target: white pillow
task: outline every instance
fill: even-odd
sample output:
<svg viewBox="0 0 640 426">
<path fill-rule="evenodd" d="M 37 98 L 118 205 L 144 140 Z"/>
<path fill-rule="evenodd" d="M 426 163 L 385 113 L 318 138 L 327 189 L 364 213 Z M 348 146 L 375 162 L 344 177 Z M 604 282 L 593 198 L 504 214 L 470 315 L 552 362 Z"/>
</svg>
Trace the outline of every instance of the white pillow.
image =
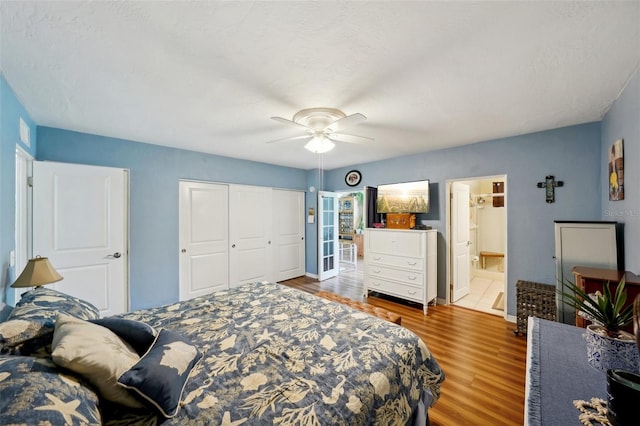
<svg viewBox="0 0 640 426">
<path fill-rule="evenodd" d="M 117 381 L 121 374 L 130 369 L 140 358 L 132 347 L 107 328 L 86 321 L 62 314 L 58 314 L 56 321 L 52 345 L 52 360 L 58 365 L 68 369 L 82 376 L 94 385 L 104 399 L 115 402 L 128 407 L 137 408 L 143 407 L 142 403 L 126 389 L 117 385 Z"/>
</svg>

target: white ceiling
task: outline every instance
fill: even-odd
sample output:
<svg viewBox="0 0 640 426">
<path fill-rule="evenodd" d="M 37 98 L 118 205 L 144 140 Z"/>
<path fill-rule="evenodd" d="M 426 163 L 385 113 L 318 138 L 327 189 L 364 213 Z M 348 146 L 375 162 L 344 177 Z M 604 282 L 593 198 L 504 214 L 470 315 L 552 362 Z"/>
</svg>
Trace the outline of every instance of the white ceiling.
<svg viewBox="0 0 640 426">
<path fill-rule="evenodd" d="M 386 2 L 140 1 L 25 1 L 1 1 L 1 69 L 10 85 L 33 119 L 42 125 L 306 169 L 318 167 L 318 156 L 303 149 L 304 141 L 265 143 L 299 133 L 295 129 L 269 119 L 274 115 L 290 119 L 297 110 L 312 107 L 335 107 L 349 114 L 360 112 L 369 118 L 350 132 L 376 139 L 366 145 L 340 144 L 323 158 L 326 169 L 598 120 L 602 118 L 640 64 L 640 1 L 470 2 Z"/>
</svg>

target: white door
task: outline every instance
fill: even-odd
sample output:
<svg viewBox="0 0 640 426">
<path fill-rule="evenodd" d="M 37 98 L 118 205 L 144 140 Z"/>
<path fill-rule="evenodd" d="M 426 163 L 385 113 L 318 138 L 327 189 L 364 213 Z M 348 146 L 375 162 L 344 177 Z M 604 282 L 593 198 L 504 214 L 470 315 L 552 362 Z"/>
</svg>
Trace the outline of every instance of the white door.
<svg viewBox="0 0 640 426">
<path fill-rule="evenodd" d="M 274 281 L 273 277 L 272 232 L 272 188 L 238 185 L 229 185 L 229 203 L 230 287 L 236 287 L 242 284 L 257 281 Z"/>
<path fill-rule="evenodd" d="M 339 194 L 331 192 L 321 191 L 318 194 L 318 279 L 321 281 L 339 275 L 338 227 L 339 199 Z"/>
<path fill-rule="evenodd" d="M 300 191 L 282 190 L 273 189 L 273 220 L 275 256 L 274 263 L 276 270 L 276 281 L 282 281 L 305 275 L 305 243 L 304 239 L 305 225 L 305 193 Z"/>
<path fill-rule="evenodd" d="M 127 206 L 128 184 L 126 171 L 122 169 L 50 162 L 33 162 L 33 255 L 47 257 L 64 279 L 50 286 L 60 291 L 88 301 L 100 309 L 101 315 L 105 316 L 128 312 L 128 291 Z"/>
<path fill-rule="evenodd" d="M 468 185 L 458 182 L 452 183 L 451 216 L 452 254 L 452 303 L 469 293 L 470 283 L 470 219 L 469 198 L 470 190 Z"/>
<path fill-rule="evenodd" d="M 179 296 L 182 301 L 224 289 L 228 289 L 229 285 L 228 267 L 229 263 L 228 210 L 228 185 L 199 182 L 179 181 L 179 244 L 180 248 L 179 275 Z"/>
</svg>

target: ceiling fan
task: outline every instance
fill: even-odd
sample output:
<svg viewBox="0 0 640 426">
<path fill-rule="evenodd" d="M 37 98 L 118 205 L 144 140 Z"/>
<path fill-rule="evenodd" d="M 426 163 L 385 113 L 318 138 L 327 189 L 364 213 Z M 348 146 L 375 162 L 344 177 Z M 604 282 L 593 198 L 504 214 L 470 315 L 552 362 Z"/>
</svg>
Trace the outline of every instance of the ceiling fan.
<svg viewBox="0 0 640 426">
<path fill-rule="evenodd" d="M 309 141 L 304 147 L 313 153 L 322 153 L 327 152 L 334 148 L 334 142 L 361 143 L 374 140 L 372 138 L 346 133 L 343 130 L 367 120 L 363 114 L 359 113 L 348 115 L 337 109 L 320 107 L 300 110 L 293 116 L 293 120 L 289 120 L 281 117 L 270 117 L 274 120 L 297 128 L 304 134 L 267 142 L 268 143 L 299 140 L 305 139 Z"/>
</svg>

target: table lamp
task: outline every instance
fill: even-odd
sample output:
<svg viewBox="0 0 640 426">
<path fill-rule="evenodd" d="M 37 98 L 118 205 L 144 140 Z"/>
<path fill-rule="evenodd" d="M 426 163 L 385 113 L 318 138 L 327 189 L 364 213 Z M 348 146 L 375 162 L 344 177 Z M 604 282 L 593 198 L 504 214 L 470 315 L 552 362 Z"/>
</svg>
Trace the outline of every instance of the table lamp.
<svg viewBox="0 0 640 426">
<path fill-rule="evenodd" d="M 21 274 L 11 286 L 14 288 L 36 287 L 60 281 L 64 278 L 57 272 L 46 257 L 37 256 L 37 257 L 30 259 Z"/>
</svg>

